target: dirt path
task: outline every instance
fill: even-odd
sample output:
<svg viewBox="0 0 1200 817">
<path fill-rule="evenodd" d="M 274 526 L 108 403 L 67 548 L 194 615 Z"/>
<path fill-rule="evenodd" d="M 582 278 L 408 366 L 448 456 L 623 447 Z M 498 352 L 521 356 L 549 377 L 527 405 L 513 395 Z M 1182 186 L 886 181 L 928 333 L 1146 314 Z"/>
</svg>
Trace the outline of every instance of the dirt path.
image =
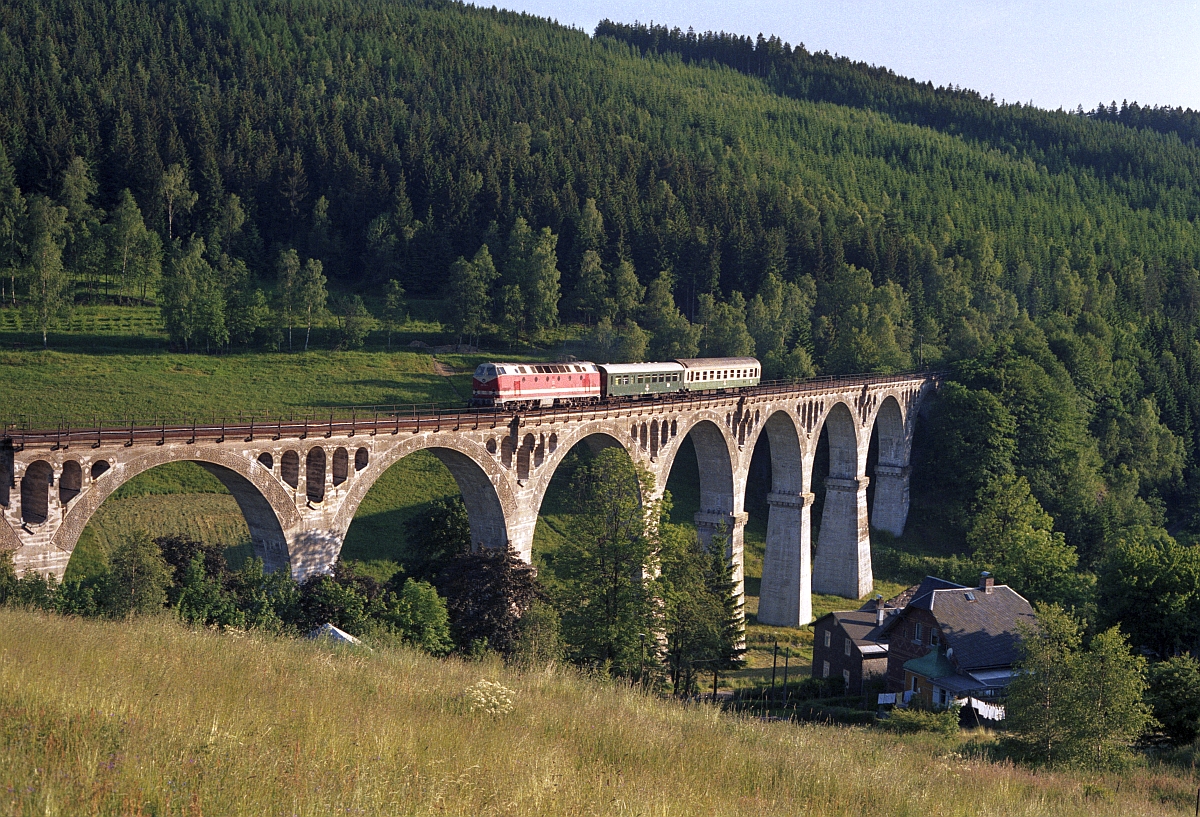
<svg viewBox="0 0 1200 817">
<path fill-rule="evenodd" d="M 435 373 L 447 379 L 448 384 L 454 392 L 460 401 L 464 399 L 462 395 L 454 384 L 453 376 L 460 373 L 451 366 L 440 361 L 434 356 L 432 359 L 433 368 Z"/>
</svg>

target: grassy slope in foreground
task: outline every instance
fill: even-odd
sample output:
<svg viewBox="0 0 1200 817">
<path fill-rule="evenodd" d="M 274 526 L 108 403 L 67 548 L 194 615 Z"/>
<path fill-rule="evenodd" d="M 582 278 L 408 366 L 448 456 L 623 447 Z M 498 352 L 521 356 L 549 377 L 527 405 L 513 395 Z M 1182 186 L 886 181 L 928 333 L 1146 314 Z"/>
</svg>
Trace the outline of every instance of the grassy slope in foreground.
<svg viewBox="0 0 1200 817">
<path fill-rule="evenodd" d="M 687 707 L 562 673 L 515 674 L 497 664 L 440 661 L 407 651 L 349 652 L 307 642 L 189 631 L 167 620 L 93 622 L 0 610 L 0 754 L 0 811 L 11 814 L 330 814 L 548 814 L 744 815 L 754 813 L 836 815 L 1113 815 L 1190 813 L 1190 781 L 1142 769 L 1119 780 L 1030 771 L 962 759 L 924 738 L 903 739 L 864 729 L 766 724 L 718 714 L 707 706 Z M 483 677 L 516 689 L 515 711 L 499 718 L 469 714 L 461 691 Z"/>
</svg>

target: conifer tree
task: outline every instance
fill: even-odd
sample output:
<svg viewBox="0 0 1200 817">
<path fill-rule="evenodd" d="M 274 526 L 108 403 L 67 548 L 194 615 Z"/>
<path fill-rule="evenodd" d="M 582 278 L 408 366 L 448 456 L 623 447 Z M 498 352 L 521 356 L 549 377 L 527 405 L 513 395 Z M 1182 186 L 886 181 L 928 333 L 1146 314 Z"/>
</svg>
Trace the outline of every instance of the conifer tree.
<svg viewBox="0 0 1200 817">
<path fill-rule="evenodd" d="M 12 304 L 16 304 L 16 281 L 21 269 L 24 249 L 24 224 L 26 213 L 26 202 L 16 182 L 14 169 L 9 159 L 2 140 L 0 140 L 0 276 L 8 279 L 8 293 L 0 292 L 0 304 L 7 300 Z"/>
</svg>

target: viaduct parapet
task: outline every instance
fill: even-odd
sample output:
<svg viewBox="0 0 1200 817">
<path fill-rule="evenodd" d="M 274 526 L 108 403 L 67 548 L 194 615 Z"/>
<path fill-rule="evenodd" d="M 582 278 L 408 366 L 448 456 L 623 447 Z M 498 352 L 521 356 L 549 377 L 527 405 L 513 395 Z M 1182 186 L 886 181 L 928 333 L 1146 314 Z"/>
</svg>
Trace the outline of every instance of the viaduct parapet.
<svg viewBox="0 0 1200 817">
<path fill-rule="evenodd" d="M 568 451 L 581 442 L 594 449 L 618 445 L 654 476 L 655 491 L 661 495 L 683 439 L 692 438 L 700 472 L 700 511 L 694 519 L 706 545 L 723 530 L 740 595 L 743 584 L 744 503 L 752 453 L 763 434 L 769 442 L 771 466 L 768 525 L 758 621 L 793 627 L 810 622 L 812 591 L 859 599 L 872 589 L 870 528 L 900 535 L 908 513 L 911 439 L 921 400 L 938 384 L 937 374 L 836 378 L 757 387 L 738 394 L 671 398 L 582 409 L 542 409 L 516 415 L 477 411 L 408 416 L 395 413 L 305 421 L 195 426 L 121 427 L 44 431 L 9 430 L 0 441 L 0 548 L 12 550 L 18 574 L 31 569 L 61 579 L 81 532 L 104 499 L 130 479 L 156 466 L 179 461 L 196 462 L 218 478 L 236 498 L 250 531 L 255 552 L 271 570 L 287 567 L 297 579 L 333 568 L 356 510 L 371 487 L 389 467 L 415 451 L 428 450 L 447 466 L 463 495 L 475 547 L 511 547 L 529 561 L 538 513 L 552 477 Z M 813 466 L 821 430 L 828 431 L 829 464 L 818 542 L 812 543 Z M 878 431 L 878 465 L 866 474 L 872 430 Z M 867 486 L 874 479 L 873 503 L 868 509 Z"/>
</svg>

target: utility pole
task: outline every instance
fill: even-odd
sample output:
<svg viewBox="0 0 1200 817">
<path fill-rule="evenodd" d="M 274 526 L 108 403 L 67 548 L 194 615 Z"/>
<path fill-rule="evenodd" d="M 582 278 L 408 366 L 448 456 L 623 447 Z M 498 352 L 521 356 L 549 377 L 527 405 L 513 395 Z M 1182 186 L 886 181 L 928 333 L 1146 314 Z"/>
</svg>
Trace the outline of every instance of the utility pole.
<svg viewBox="0 0 1200 817">
<path fill-rule="evenodd" d="M 790 645 L 786 648 L 785 657 L 785 663 L 783 683 L 784 690 L 783 703 L 783 707 L 786 709 L 788 698 L 788 670 L 790 658 Z"/>
<path fill-rule="evenodd" d="M 638 681 L 640 686 L 644 687 L 644 676 L 645 654 L 645 645 L 646 633 L 638 633 L 641 644 L 641 655 L 640 659 Z"/>
<path fill-rule="evenodd" d="M 778 650 L 777 639 L 773 644 L 773 659 L 771 683 L 769 698 L 769 702 L 773 702 L 776 676 L 777 658 Z M 768 703 L 768 708 L 769 710 L 770 703 Z"/>
</svg>

